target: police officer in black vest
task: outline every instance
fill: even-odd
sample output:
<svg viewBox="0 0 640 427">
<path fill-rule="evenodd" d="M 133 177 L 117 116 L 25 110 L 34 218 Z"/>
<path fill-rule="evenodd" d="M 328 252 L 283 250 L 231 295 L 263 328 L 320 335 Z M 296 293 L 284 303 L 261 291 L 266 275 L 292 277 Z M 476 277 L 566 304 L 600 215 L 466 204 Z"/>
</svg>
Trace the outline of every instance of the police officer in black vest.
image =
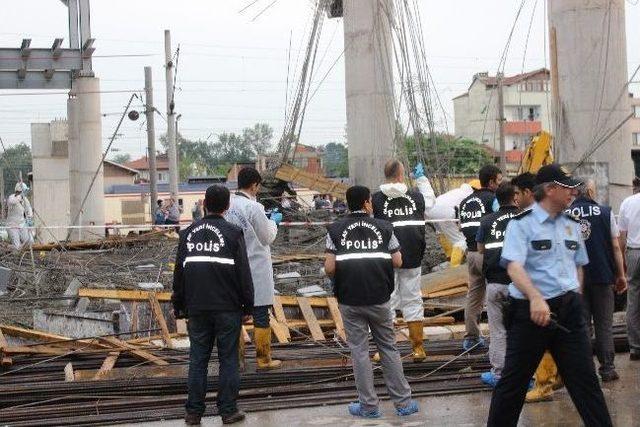
<svg viewBox="0 0 640 427">
<path fill-rule="evenodd" d="M 489 358 L 491 365 L 491 370 L 481 374 L 482 382 L 492 387 L 496 385 L 501 376 L 505 358 L 506 348 L 506 329 L 504 319 L 504 310 L 505 304 L 508 299 L 508 285 L 512 282 L 505 268 L 500 265 L 501 254 L 507 226 L 509 222 L 517 213 L 519 209 L 515 202 L 515 186 L 507 182 L 502 182 L 496 191 L 496 198 L 500 206 L 499 210 L 483 218 L 476 237 L 479 252 L 483 255 L 483 273 L 486 279 L 487 293 L 486 301 L 490 340 L 489 349 Z"/>
<path fill-rule="evenodd" d="M 584 277 L 583 300 L 587 325 L 591 324 L 592 318 L 595 335 L 595 351 L 600 365 L 599 374 L 604 382 L 616 380 L 619 378 L 614 366 L 614 359 L 615 353 L 612 330 L 614 306 L 614 286 L 616 292 L 621 293 L 626 289 L 626 278 L 624 272 L 623 256 L 618 242 L 619 232 L 615 218 L 610 207 L 598 204 L 594 199 L 596 195 L 595 182 L 587 179 L 579 189 L 579 194 L 567 212 L 580 221 L 580 225 L 590 262 L 584 267 Z"/>
<path fill-rule="evenodd" d="M 189 318 L 188 328 L 190 343 L 188 386 L 185 420 L 187 425 L 198 425 L 205 410 L 208 365 L 214 343 L 218 346 L 219 374 L 217 400 L 218 410 L 224 425 L 241 421 L 246 417 L 236 406 L 240 383 L 238 351 L 242 320 L 248 320 L 253 310 L 254 300 L 253 283 L 242 229 L 224 220 L 223 213 L 229 208 L 230 194 L 226 187 L 215 185 L 206 190 L 204 206 L 207 214 L 204 218 L 193 223 L 181 233 L 177 253 L 173 281 L 172 301 L 176 318 Z"/>
<path fill-rule="evenodd" d="M 365 418 L 376 418 L 380 415 L 369 353 L 369 330 L 379 351 L 386 385 L 398 415 L 403 416 L 418 412 L 417 403 L 411 399 L 411 390 L 403 372 L 402 362 L 397 348 L 389 300 L 394 288 L 394 269 L 402 265 L 400 246 L 390 222 L 370 217 L 373 211 L 370 190 L 362 186 L 354 186 L 347 189 L 346 196 L 350 214 L 329 226 L 326 244 L 325 272 L 334 278 L 334 291 L 344 323 L 347 341 L 351 352 L 355 380 L 359 399 L 348 406 L 349 414 Z"/>
<path fill-rule="evenodd" d="M 469 273 L 469 286 L 465 310 L 465 322 L 466 332 L 463 344 L 465 350 L 471 348 L 479 342 L 483 344 L 478 325 L 478 321 L 484 305 L 486 285 L 483 270 L 483 261 L 482 256 L 477 250 L 476 235 L 482 218 L 494 212 L 495 191 L 502 180 L 502 171 L 494 165 L 484 165 L 479 172 L 479 177 L 481 188 L 476 190 L 461 202 L 459 209 L 460 228 L 467 241 L 467 261 Z"/>
</svg>

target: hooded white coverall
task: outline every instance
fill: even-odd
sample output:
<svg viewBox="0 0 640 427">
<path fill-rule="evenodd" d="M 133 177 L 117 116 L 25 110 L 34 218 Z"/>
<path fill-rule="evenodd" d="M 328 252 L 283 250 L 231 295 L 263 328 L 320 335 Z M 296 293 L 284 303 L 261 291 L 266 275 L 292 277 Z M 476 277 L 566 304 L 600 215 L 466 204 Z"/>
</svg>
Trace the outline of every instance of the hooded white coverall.
<svg viewBox="0 0 640 427">
<path fill-rule="evenodd" d="M 437 232 L 443 234 L 453 247 L 459 249 L 463 254 L 467 248 L 465 237 L 459 229 L 458 223 L 454 221 L 456 218 L 456 211 L 461 201 L 472 193 L 473 189 L 470 185 L 465 183 L 458 188 L 454 189 L 442 194 L 435 199 L 435 203 L 431 209 L 426 212 L 427 219 L 435 220 L 450 219 L 451 221 L 433 223 Z"/>
<path fill-rule="evenodd" d="M 422 321 L 424 318 L 424 310 L 422 298 L 421 279 L 421 267 L 409 269 L 395 269 L 395 287 L 390 299 L 390 305 L 395 319 L 395 310 L 402 310 L 403 317 L 406 322 Z M 423 196 L 425 204 L 425 212 L 428 212 L 434 205 L 436 199 L 435 194 L 427 177 L 416 178 L 416 185 L 419 191 Z M 400 197 L 408 191 L 406 184 L 402 183 L 389 183 L 380 185 L 380 191 L 386 196 L 390 198 Z"/>
<path fill-rule="evenodd" d="M 27 198 L 20 193 L 18 194 L 13 193 L 7 198 L 7 217 L 8 235 L 13 245 L 16 249 L 20 249 L 24 245 L 32 242 L 32 237 L 29 231 L 26 227 L 26 219 L 32 217 L 33 214 L 31 206 Z"/>
</svg>

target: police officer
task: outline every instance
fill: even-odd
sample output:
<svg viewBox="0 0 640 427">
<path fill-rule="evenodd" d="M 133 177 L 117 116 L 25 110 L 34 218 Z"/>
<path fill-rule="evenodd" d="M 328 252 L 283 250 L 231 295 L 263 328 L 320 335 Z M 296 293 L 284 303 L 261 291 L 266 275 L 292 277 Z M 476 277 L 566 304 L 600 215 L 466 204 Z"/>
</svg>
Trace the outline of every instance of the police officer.
<svg viewBox="0 0 640 427">
<path fill-rule="evenodd" d="M 405 183 L 405 172 L 402 163 L 397 160 L 389 160 L 384 168 L 386 182 L 380 186 L 380 191 L 374 193 L 372 199 L 374 217 L 391 222 L 401 248 L 403 265 L 395 271 L 395 289 L 391 295 L 390 304 L 394 318 L 396 310 L 402 310 L 403 318 L 407 323 L 413 351 L 413 361 L 418 362 L 424 361 L 426 356 L 423 344 L 423 334 L 424 312 L 421 283 L 422 261 L 426 247 L 425 234 L 425 210 L 431 208 L 435 201 L 435 194 L 428 180 L 425 176 L 422 164 L 418 164 L 414 170 L 414 177 L 417 182 L 417 189 L 409 189 Z"/>
<path fill-rule="evenodd" d="M 477 250 L 476 235 L 482 218 L 492 213 L 495 200 L 495 191 L 502 180 L 502 173 L 499 168 L 494 165 L 484 165 L 479 172 L 479 177 L 481 188 L 476 190 L 461 202 L 459 208 L 460 228 L 466 239 L 467 245 L 467 260 L 469 275 L 469 286 L 464 314 L 466 331 L 462 347 L 467 351 L 479 342 L 484 343 L 479 330 L 478 324 L 480 315 L 483 309 L 485 296 L 486 285 L 484 276 L 482 272 L 482 256 Z"/>
<path fill-rule="evenodd" d="M 529 382 L 546 348 L 552 353 L 572 399 L 584 423 L 588 426 L 611 426 L 612 422 L 596 374 L 579 291 L 582 283 L 582 267 L 589 262 L 578 221 L 563 213 L 571 203 L 580 182 L 573 179 L 557 164 L 542 166 L 537 175 L 536 202 L 532 208 L 514 217 L 508 224 L 502 253 L 502 264 L 506 267 L 513 284 L 509 285 L 510 307 L 507 322 L 507 351 L 502 376 L 493 393 L 488 422 L 489 426 L 517 426 Z"/>
<path fill-rule="evenodd" d="M 367 187 L 354 186 L 347 189 L 346 196 L 350 214 L 328 227 L 325 266 L 326 274 L 334 277 L 334 293 L 338 301 L 352 358 L 354 374 L 359 400 L 349 405 L 348 410 L 352 415 L 367 418 L 380 417 L 369 351 L 369 330 L 380 353 L 385 382 L 397 414 L 401 416 L 410 415 L 418 411 L 417 403 L 411 399 L 410 387 L 404 375 L 400 355 L 396 347 L 392 315 L 389 300 L 394 287 L 394 268 L 400 267 L 403 261 L 399 243 L 394 233 L 394 228 L 389 222 L 369 217 L 373 211 L 370 192 Z"/>
<path fill-rule="evenodd" d="M 518 213 L 518 208 L 515 203 L 515 187 L 509 183 L 503 181 L 496 191 L 496 198 L 500 206 L 498 212 L 490 214 L 482 219 L 476 238 L 479 253 L 483 255 L 483 271 L 487 284 L 487 291 L 486 303 L 490 337 L 489 352 L 489 358 L 491 365 L 491 370 L 481 374 L 482 382 L 494 388 L 501 376 L 504 365 L 504 360 L 506 349 L 506 332 L 504 321 L 503 309 L 508 296 L 508 286 L 511 281 L 506 271 L 500 264 L 503 243 L 507 224 Z"/>
<path fill-rule="evenodd" d="M 253 310 L 254 292 L 250 268 L 242 230 L 226 221 L 222 215 L 229 207 L 230 193 L 226 187 L 215 185 L 208 188 L 205 195 L 206 217 L 193 223 L 181 234 L 177 252 L 173 281 L 172 301 L 176 318 L 188 318 L 190 349 L 188 383 L 188 399 L 186 403 L 185 423 L 189 425 L 198 425 L 205 410 L 208 365 L 214 341 L 217 346 L 219 365 L 219 378 L 217 405 L 224 425 L 245 419 L 244 413 L 238 410 L 236 403 L 240 382 L 238 359 L 238 347 L 243 315 L 246 321 Z"/>
<path fill-rule="evenodd" d="M 595 335 L 595 350 L 599 363 L 599 374 L 604 382 L 613 381 L 619 378 L 614 366 L 615 351 L 613 337 L 614 288 L 616 293 L 622 293 L 626 290 L 627 284 L 624 269 L 623 257 L 618 240 L 620 234 L 611 208 L 599 204 L 594 200 L 596 196 L 596 189 L 595 182 L 589 178 L 579 189 L 579 195 L 569 209 L 568 213 L 580 220 L 580 224 L 590 263 L 584 267 L 584 281 L 583 298 L 587 325 L 591 325 L 592 317 Z"/>
</svg>

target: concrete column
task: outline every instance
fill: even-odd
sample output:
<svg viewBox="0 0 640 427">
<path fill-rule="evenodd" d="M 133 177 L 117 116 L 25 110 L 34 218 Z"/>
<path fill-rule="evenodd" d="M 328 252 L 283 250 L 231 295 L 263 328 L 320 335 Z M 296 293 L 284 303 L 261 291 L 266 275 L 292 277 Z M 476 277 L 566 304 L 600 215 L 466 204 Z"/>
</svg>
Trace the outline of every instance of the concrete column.
<svg viewBox="0 0 640 427">
<path fill-rule="evenodd" d="M 557 70 L 552 70 L 552 75 L 557 75 L 559 104 L 554 131 L 558 161 L 569 166 L 578 162 L 593 144 L 613 131 L 631 111 L 625 86 L 628 79 L 626 47 L 625 16 L 625 0 L 554 0 L 549 2 L 549 20 L 551 32 L 555 31 L 556 43 Z M 617 210 L 622 199 L 631 193 L 631 181 L 633 177 L 633 164 L 631 158 L 631 136 L 629 128 L 625 125 L 616 132 L 590 157 L 588 162 L 576 170 L 575 174 L 595 178 L 600 188 L 599 200 L 603 202 L 608 202 Z"/>
<path fill-rule="evenodd" d="M 31 136 L 33 171 L 32 206 L 37 213 L 34 217 L 36 226 L 65 226 L 69 224 L 69 171 L 67 133 L 67 121 L 60 120 L 49 123 L 31 123 Z M 67 229 L 46 229 L 39 232 L 39 240 L 46 242 L 53 242 L 66 239 Z"/>
<path fill-rule="evenodd" d="M 344 26 L 347 134 L 349 157 L 349 172 L 351 180 L 354 184 L 366 185 L 372 190 L 376 188 L 384 181 L 383 166 L 394 154 L 395 115 L 393 101 L 392 41 L 388 14 L 392 13 L 391 0 L 350 0 L 344 2 Z"/>
<path fill-rule="evenodd" d="M 68 102 L 69 140 L 69 181 L 71 222 L 75 220 L 75 225 L 101 225 L 105 222 L 103 171 L 101 164 L 102 152 L 102 132 L 99 79 L 92 77 L 81 77 L 74 80 L 70 98 Z M 87 229 L 80 232 L 74 231 L 71 235 L 72 240 L 82 239 L 87 240 L 97 239 L 105 235 L 103 230 Z M 89 189 L 95 173 L 100 165 L 100 170 L 90 190 Z M 87 192 L 89 194 L 80 213 L 83 201 Z"/>
</svg>

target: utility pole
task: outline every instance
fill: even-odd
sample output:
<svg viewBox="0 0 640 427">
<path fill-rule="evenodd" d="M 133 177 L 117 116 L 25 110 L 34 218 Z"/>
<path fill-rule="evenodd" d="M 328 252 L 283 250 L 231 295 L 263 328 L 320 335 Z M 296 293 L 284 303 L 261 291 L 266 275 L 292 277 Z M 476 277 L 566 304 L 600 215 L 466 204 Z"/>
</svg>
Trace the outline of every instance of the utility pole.
<svg viewBox="0 0 640 427">
<path fill-rule="evenodd" d="M 500 168 L 502 173 L 506 175 L 506 149 L 504 129 L 505 118 L 504 111 L 504 100 L 503 85 L 503 81 L 504 73 L 498 73 L 497 78 L 498 104 L 499 139 L 500 147 Z"/>
<path fill-rule="evenodd" d="M 148 152 L 150 196 L 150 211 L 153 223 L 154 212 L 156 208 L 158 196 L 157 191 L 157 175 L 156 158 L 155 135 L 155 128 L 154 119 L 155 111 L 153 99 L 152 68 L 149 66 L 144 67 L 145 81 L 145 111 L 147 126 Z"/>
<path fill-rule="evenodd" d="M 167 148 L 169 167 L 169 189 L 170 195 L 178 204 L 178 170 L 176 140 L 176 122 L 175 118 L 174 89 L 173 83 L 174 79 L 174 64 L 171 57 L 172 55 L 170 30 L 165 30 L 164 34 L 165 38 L 165 59 L 166 81 L 166 88 L 167 94 L 166 98 L 167 108 L 167 132 L 168 148 Z"/>
</svg>

